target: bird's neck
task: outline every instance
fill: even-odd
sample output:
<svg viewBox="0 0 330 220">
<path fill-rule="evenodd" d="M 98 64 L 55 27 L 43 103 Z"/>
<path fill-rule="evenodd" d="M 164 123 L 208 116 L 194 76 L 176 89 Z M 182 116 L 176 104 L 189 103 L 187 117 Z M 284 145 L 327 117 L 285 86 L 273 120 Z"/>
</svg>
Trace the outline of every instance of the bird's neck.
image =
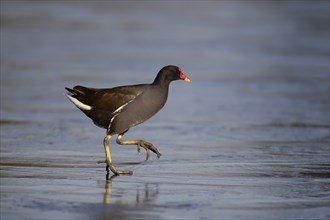
<svg viewBox="0 0 330 220">
<path fill-rule="evenodd" d="M 161 80 L 156 78 L 152 84 L 152 85 L 157 86 L 161 88 L 168 89 L 170 82 L 170 81 L 165 80 Z"/>
</svg>

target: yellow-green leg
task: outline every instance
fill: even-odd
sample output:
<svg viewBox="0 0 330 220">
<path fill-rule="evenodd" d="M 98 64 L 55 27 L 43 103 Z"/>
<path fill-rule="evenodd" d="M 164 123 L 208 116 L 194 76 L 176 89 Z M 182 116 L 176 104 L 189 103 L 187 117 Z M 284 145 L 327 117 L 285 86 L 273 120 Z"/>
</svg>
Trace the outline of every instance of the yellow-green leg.
<svg viewBox="0 0 330 220">
<path fill-rule="evenodd" d="M 111 151 L 110 153 L 109 140 L 110 140 L 112 136 L 108 134 L 107 135 L 104 139 L 104 146 L 106 157 L 106 161 L 105 161 L 107 165 L 106 170 L 107 168 L 107 172 L 109 172 L 109 167 L 114 174 L 119 175 L 132 175 L 133 173 L 132 171 L 126 170 L 119 170 L 112 164 Z"/>
<path fill-rule="evenodd" d="M 137 149 L 139 153 L 141 147 L 145 149 L 146 151 L 147 157 L 146 155 L 146 159 L 147 161 L 150 156 L 150 150 L 156 154 L 157 154 L 158 159 L 161 155 L 156 147 L 152 144 L 148 142 L 141 140 L 122 140 L 124 133 L 120 134 L 119 134 L 116 140 L 117 143 L 121 145 L 137 145 Z"/>
</svg>

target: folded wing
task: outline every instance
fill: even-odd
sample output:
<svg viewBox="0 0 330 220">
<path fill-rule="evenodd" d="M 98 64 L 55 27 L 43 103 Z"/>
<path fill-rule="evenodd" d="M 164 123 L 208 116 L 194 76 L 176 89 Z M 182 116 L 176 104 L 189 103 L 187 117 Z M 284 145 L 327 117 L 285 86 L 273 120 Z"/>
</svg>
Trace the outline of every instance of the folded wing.
<svg viewBox="0 0 330 220">
<path fill-rule="evenodd" d="M 107 128 L 112 118 L 117 113 L 123 109 L 127 104 L 131 102 L 142 93 L 142 87 L 145 85 L 131 86 L 125 86 L 117 87 L 109 89 L 99 89 L 83 87 L 78 85 L 73 88 L 74 89 L 66 88 L 67 92 L 68 90 L 67 96 L 76 106 L 90 118 L 91 118 L 96 125 L 105 128 Z"/>
</svg>

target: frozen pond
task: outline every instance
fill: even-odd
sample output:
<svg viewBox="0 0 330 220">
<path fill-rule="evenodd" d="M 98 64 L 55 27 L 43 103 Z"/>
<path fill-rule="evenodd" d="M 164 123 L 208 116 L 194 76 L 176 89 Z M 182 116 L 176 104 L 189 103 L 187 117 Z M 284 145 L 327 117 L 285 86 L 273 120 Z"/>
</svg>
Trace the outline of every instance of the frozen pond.
<svg viewBox="0 0 330 220">
<path fill-rule="evenodd" d="M 276 2 L 230 1 L 127 2 L 1 1 L 1 160 L 0 165 L 1 219 L 303 219 L 330 219 L 330 184 L 329 47 L 329 1 L 306 2 L 302 1 Z M 191 79 L 192 83 L 172 82 L 168 103 L 157 116 L 127 132 L 126 138 L 140 138 L 152 142 L 162 154 L 159 160 L 154 154 L 145 162 L 145 152 L 137 153 L 135 146 L 119 146 L 112 139 L 110 145 L 114 162 L 119 168 L 133 170 L 133 176 L 106 177 L 105 166 L 95 162 L 104 158 L 103 139 L 106 131 L 98 128 L 66 99 L 64 89 L 79 84 L 92 87 L 112 87 L 118 85 L 151 82 L 160 68 L 168 64 L 178 65 Z"/>
</svg>

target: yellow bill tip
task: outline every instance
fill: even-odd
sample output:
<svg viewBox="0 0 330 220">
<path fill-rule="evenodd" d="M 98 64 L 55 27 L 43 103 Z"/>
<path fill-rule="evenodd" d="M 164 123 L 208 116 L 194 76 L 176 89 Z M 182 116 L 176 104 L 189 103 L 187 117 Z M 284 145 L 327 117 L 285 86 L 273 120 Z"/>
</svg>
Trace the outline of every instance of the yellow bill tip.
<svg viewBox="0 0 330 220">
<path fill-rule="evenodd" d="M 187 76 L 184 80 L 186 82 L 190 82 L 190 80 Z"/>
</svg>

